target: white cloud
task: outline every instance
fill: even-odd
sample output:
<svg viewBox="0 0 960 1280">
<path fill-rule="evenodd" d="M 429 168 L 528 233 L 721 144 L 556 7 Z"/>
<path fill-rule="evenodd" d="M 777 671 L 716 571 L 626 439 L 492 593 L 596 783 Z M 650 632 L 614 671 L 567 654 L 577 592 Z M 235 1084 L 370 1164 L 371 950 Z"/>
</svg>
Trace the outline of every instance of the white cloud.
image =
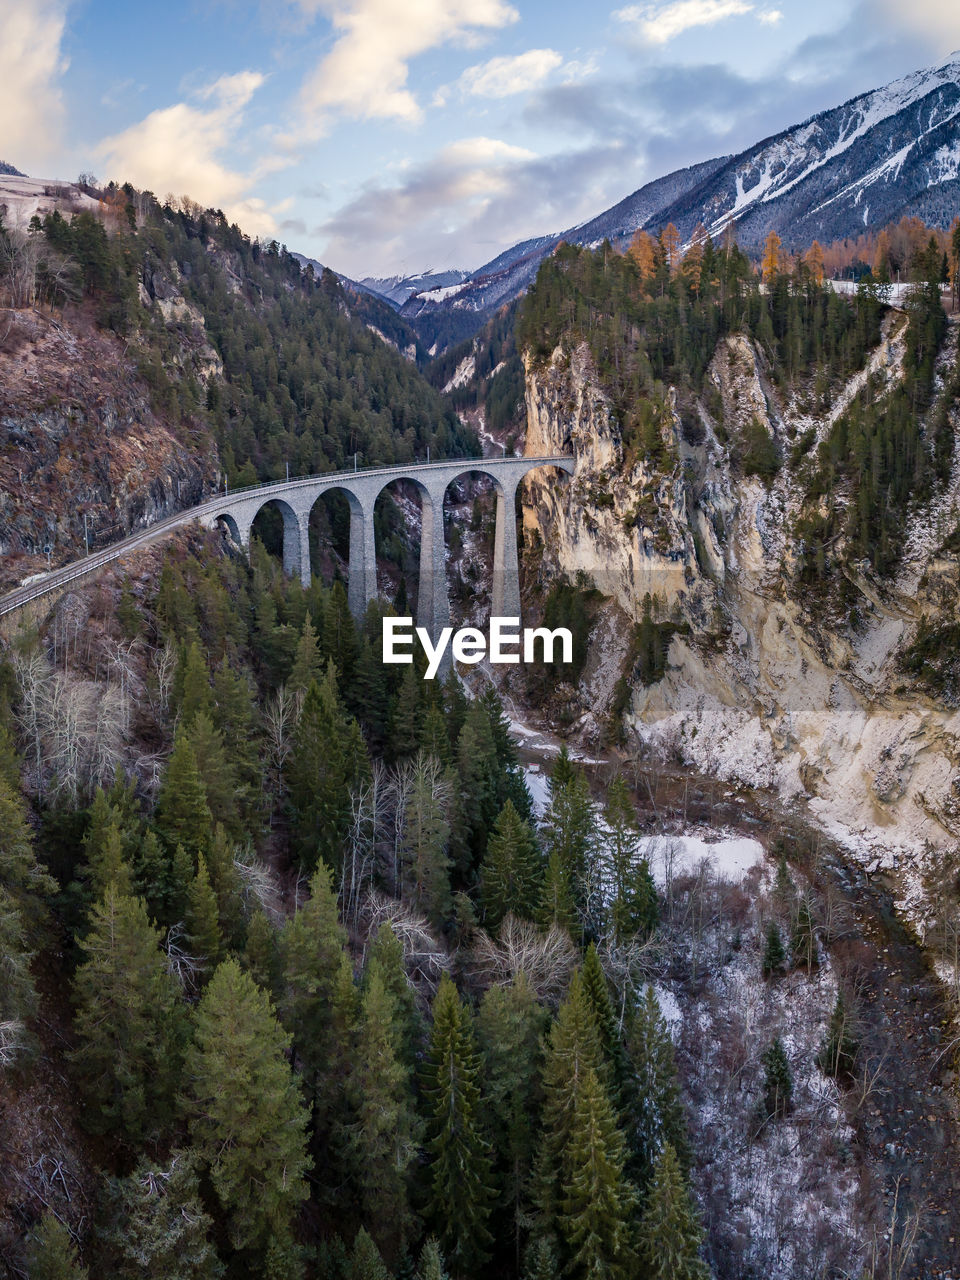
<svg viewBox="0 0 960 1280">
<path fill-rule="evenodd" d="M 357 118 L 391 118 L 415 124 L 422 118 L 422 108 L 407 84 L 409 62 L 418 55 L 452 41 L 468 41 L 482 32 L 501 28 L 519 19 L 517 11 L 503 0 L 352 0 L 299 0 L 309 14 L 320 12 L 330 16 L 337 37 L 332 49 L 304 84 L 300 105 L 305 117 L 303 132 L 315 136 L 327 129 L 331 113 L 341 113 Z"/>
<path fill-rule="evenodd" d="M 161 199 L 168 193 L 188 196 L 206 206 L 221 207 L 228 216 L 252 234 L 275 235 L 276 223 L 272 212 L 261 199 L 252 197 L 249 191 L 259 177 L 279 166 L 276 157 L 269 157 L 250 174 L 229 168 L 218 157 L 236 138 L 245 108 L 266 79 L 260 72 L 246 71 L 222 77 L 195 95 L 203 107 L 181 102 L 155 111 L 117 135 L 102 140 L 96 149 L 110 177 L 154 191 Z"/>
<path fill-rule="evenodd" d="M 484 63 L 468 67 L 457 80 L 457 86 L 464 95 L 492 98 L 501 98 L 528 91 L 540 85 L 563 61 L 561 54 L 551 49 L 533 49 L 519 55 L 495 57 Z"/>
<path fill-rule="evenodd" d="M 770 26 L 777 26 L 783 19 L 783 12 L 775 9 L 762 11 L 757 14 L 757 20 L 762 24 Z"/>
<path fill-rule="evenodd" d="M 937 52 L 945 54 L 960 49 L 960 7 L 955 0 L 909 0 L 908 4 L 900 0 L 879 0 L 880 12 L 896 26 L 918 36 L 929 42 Z"/>
<path fill-rule="evenodd" d="M 641 38 L 649 44 L 665 44 L 686 31 L 697 27 L 712 25 L 728 18 L 752 13 L 756 6 L 746 0 L 674 0 L 666 5 L 632 5 L 614 12 L 615 18 L 636 28 Z"/>
<path fill-rule="evenodd" d="M 63 109 L 58 81 L 67 64 L 61 50 L 65 21 L 65 4 L 58 0 L 3 0 L 0 4 L 0 158 L 28 171 L 37 163 L 43 163 L 58 150 Z"/>
</svg>

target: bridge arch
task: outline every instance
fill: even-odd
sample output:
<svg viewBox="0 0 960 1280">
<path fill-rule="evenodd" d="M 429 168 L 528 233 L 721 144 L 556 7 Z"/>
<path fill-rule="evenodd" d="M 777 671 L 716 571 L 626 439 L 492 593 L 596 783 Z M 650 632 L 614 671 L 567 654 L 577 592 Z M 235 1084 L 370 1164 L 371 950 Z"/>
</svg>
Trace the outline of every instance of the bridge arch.
<svg viewBox="0 0 960 1280">
<path fill-rule="evenodd" d="M 251 533 L 258 518 L 271 508 L 279 512 L 282 522 L 282 560 L 284 572 L 292 576 L 299 576 L 303 581 L 305 565 L 307 569 L 307 580 L 309 580 L 309 548 L 307 542 L 305 524 L 289 501 L 279 494 L 270 494 L 254 508 L 250 522 Z"/>
</svg>

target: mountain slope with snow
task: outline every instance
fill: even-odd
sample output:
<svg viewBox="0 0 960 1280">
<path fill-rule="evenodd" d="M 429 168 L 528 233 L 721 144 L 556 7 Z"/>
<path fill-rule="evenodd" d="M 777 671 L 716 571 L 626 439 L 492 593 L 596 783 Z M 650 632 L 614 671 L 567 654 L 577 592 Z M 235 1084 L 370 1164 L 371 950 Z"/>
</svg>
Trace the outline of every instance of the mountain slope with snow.
<svg viewBox="0 0 960 1280">
<path fill-rule="evenodd" d="M 771 229 L 788 245 L 807 246 L 815 237 L 823 241 L 844 238 L 914 213 L 933 225 L 948 226 L 960 208 L 960 52 L 939 65 L 912 74 L 825 111 L 742 152 L 676 171 L 643 187 L 597 217 L 564 232 L 521 242 L 459 282 L 429 276 L 426 289 L 414 290 L 400 305 L 402 315 L 414 322 L 426 345 L 443 347 L 472 334 L 497 307 L 523 293 L 535 277 L 541 261 L 561 240 L 587 246 L 607 238 L 621 247 L 642 227 L 653 232 L 673 221 L 687 240 L 701 223 L 715 236 L 734 222 L 741 245 L 757 249 Z"/>
</svg>

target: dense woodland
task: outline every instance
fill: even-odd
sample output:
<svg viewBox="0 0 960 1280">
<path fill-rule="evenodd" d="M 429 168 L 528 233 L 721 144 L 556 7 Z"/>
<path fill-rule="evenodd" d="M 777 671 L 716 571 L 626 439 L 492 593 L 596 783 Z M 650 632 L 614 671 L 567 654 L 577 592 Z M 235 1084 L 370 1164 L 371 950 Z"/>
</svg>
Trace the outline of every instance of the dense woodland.
<svg viewBox="0 0 960 1280">
<path fill-rule="evenodd" d="M 442 686 L 379 662 L 379 608 L 355 628 L 341 584 L 301 589 L 256 544 L 251 564 L 171 551 L 149 595 L 125 585 L 101 625 L 127 641 L 130 663 L 149 657 L 148 696 L 127 708 L 138 743 L 154 743 L 166 760 L 155 790 L 121 768 L 126 758 L 103 728 L 63 714 L 78 684 L 26 636 L 3 667 L 2 804 L 3 1058 L 9 1085 L 26 1079 L 47 1050 L 33 1020 L 48 1005 L 30 972 L 30 954 L 62 951 L 68 999 L 59 1010 L 79 1123 L 93 1138 L 100 1179 L 78 1262 L 70 1235 L 52 1215 L 24 1225 L 23 1241 L 5 1240 L 11 1275 L 313 1276 L 355 1278 L 398 1276 L 701 1276 L 700 1233 L 684 1175 L 690 1153 L 670 1042 L 655 1000 L 643 997 L 642 968 L 623 964 L 657 929 L 658 897 L 645 863 L 636 857 L 636 811 L 623 782 L 610 786 L 601 838 L 583 774 L 562 755 L 551 780 L 551 807 L 538 830 L 499 701 L 492 691 L 468 702 L 455 679 Z M 92 660 L 75 636 L 71 666 Z M 616 984 L 599 959 L 621 956 Z M 25 779 L 39 828 L 20 795 Z"/>
</svg>

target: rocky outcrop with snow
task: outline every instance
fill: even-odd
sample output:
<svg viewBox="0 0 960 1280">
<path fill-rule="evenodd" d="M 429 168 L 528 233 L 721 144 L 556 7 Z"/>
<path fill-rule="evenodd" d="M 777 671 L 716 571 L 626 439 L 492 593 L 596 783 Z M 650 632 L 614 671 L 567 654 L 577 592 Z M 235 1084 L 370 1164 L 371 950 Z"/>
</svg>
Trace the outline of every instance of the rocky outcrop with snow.
<svg viewBox="0 0 960 1280">
<path fill-rule="evenodd" d="M 786 466 L 769 488 L 737 472 L 705 404 L 698 405 L 705 438 L 687 444 L 675 415 L 666 422 L 675 466 L 655 475 L 636 462 L 625 467 L 622 432 L 592 369 L 586 346 L 570 354 L 558 349 L 546 368 L 527 367 L 527 453 L 574 452 L 578 466 L 569 484 L 535 473 L 525 490 L 524 525 L 542 541 L 541 575 L 582 573 L 620 606 L 622 630 L 641 616 L 645 595 L 656 596 L 656 616 L 677 619 L 663 679 L 649 687 L 634 685 L 626 721 L 639 740 L 723 780 L 776 790 L 786 802 L 803 801 L 823 826 L 869 864 L 885 866 L 898 877 L 901 896 L 919 921 L 927 910 L 921 884 L 933 860 L 960 842 L 960 809 L 953 777 L 960 754 L 960 713 L 916 691 L 897 663 L 903 645 L 914 636 L 921 612 L 934 619 L 956 594 L 957 564 L 937 553 L 960 510 L 960 466 L 945 492 L 913 515 L 898 580 L 879 582 L 851 570 L 860 594 L 857 629 L 814 612 L 793 577 L 794 550 L 788 533 L 801 496 Z M 754 416 L 783 441 L 812 424 L 821 437 L 866 374 L 837 390 L 829 417 L 811 419 L 805 402 L 780 400 L 766 377 L 763 358 L 747 338 L 723 339 L 708 372 L 728 435 Z M 868 371 L 893 380 L 902 358 L 902 317 L 892 315 Z M 940 363 L 955 360 L 958 327 L 953 321 Z"/>
</svg>

